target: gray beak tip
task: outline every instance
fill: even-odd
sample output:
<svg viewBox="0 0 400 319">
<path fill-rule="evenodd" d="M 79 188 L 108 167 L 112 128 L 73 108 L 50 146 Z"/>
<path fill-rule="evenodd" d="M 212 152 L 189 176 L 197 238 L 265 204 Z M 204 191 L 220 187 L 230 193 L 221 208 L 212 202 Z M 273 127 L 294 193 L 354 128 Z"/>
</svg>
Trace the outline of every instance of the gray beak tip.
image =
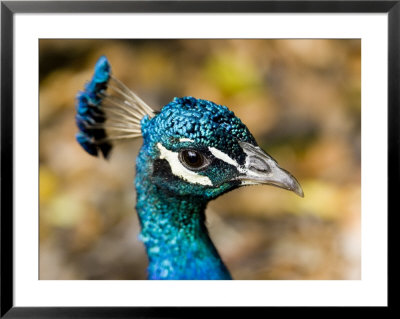
<svg viewBox="0 0 400 319">
<path fill-rule="evenodd" d="M 304 193 L 300 185 L 299 184 L 297 188 L 293 190 L 293 192 L 302 198 L 304 198 Z"/>
<path fill-rule="evenodd" d="M 288 172 L 283 169 L 278 168 L 280 171 L 285 173 L 284 174 L 280 174 L 284 177 L 279 180 L 281 184 L 277 184 L 277 186 L 279 186 L 283 188 L 291 191 L 298 195 L 300 197 L 304 198 L 304 194 L 303 190 L 301 186 L 295 177 Z"/>
</svg>

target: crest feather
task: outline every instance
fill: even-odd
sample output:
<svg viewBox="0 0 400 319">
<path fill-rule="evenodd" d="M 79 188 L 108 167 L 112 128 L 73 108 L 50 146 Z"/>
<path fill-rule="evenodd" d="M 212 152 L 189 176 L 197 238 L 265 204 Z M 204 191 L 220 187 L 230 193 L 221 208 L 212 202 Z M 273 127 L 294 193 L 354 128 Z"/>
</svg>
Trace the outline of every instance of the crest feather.
<svg viewBox="0 0 400 319">
<path fill-rule="evenodd" d="M 78 93 L 76 107 L 77 114 L 75 118 L 79 131 L 75 136 L 80 145 L 91 155 L 97 156 L 99 151 L 107 158 L 112 148 L 112 142 L 120 140 L 137 138 L 141 136 L 141 127 L 140 122 L 145 116 L 154 117 L 155 111 L 151 108 L 124 84 L 120 81 L 111 75 L 111 67 L 106 57 L 102 55 L 97 62 L 95 67 L 94 74 L 90 82 L 85 85 L 84 91 Z"/>
</svg>

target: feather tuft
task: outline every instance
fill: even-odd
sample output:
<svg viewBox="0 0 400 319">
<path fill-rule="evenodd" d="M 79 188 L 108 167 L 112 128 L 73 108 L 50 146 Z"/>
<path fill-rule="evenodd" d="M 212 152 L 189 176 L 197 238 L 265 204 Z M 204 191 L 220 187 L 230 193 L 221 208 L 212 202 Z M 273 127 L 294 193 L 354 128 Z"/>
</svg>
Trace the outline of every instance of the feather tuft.
<svg viewBox="0 0 400 319">
<path fill-rule="evenodd" d="M 111 75 L 111 68 L 107 58 L 103 55 L 97 62 L 94 69 L 94 74 L 90 82 L 85 85 L 84 91 L 77 93 L 76 112 L 75 120 L 79 131 L 76 135 L 76 139 L 86 152 L 94 156 L 98 156 L 99 151 L 103 154 L 104 158 L 107 158 L 112 148 L 112 143 L 116 141 L 136 138 L 141 136 L 141 128 L 140 121 L 145 116 L 153 117 L 156 112 L 120 81 Z"/>
</svg>

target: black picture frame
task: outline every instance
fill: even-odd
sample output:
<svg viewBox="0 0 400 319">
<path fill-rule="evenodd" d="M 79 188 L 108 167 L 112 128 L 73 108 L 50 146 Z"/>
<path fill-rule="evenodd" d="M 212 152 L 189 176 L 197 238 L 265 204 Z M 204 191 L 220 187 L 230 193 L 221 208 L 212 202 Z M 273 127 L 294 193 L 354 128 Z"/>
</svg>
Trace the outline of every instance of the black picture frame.
<svg viewBox="0 0 400 319">
<path fill-rule="evenodd" d="M 13 139 L 13 21 L 15 13 L 88 13 L 157 12 L 162 13 L 239 12 L 254 13 L 258 12 L 285 13 L 388 13 L 388 160 L 388 218 L 397 213 L 395 200 L 398 196 L 399 172 L 399 150 L 400 138 L 399 134 L 400 102 L 400 0 L 394 1 L 1 1 L 1 301 L 1 318 L 137 318 L 153 317 L 166 318 L 189 317 L 208 313 L 218 316 L 236 315 L 250 317 L 256 314 L 269 315 L 283 311 L 275 307 L 235 308 L 219 308 L 141 307 L 15 307 L 13 297 Z M 305 314 L 306 308 L 296 308 L 297 315 Z M 390 294 L 387 307 L 382 307 L 381 310 L 388 310 L 392 304 Z M 388 232 L 388 246 L 390 251 L 390 235 L 394 232 Z M 317 308 L 322 313 L 325 308 Z"/>
</svg>

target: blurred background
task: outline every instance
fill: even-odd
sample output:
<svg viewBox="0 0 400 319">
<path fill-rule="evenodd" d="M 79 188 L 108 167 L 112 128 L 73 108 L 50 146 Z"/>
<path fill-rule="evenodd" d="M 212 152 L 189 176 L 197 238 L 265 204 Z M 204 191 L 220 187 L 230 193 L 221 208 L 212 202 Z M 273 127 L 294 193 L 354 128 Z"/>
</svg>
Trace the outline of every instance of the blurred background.
<svg viewBox="0 0 400 319">
<path fill-rule="evenodd" d="M 361 205 L 360 146 L 361 122 L 361 40 L 289 40 L 40 40 L 40 279 L 146 279 L 147 259 L 143 245 L 138 239 L 139 225 L 134 207 L 136 202 L 134 185 L 135 161 L 142 139 L 117 144 L 109 161 L 87 155 L 75 140 L 75 95 L 92 76 L 94 64 L 101 55 L 106 55 L 111 63 L 113 75 L 126 84 L 153 108 L 159 109 L 177 96 L 192 96 L 228 106 L 247 126 L 264 149 L 297 178 L 306 196 L 301 198 L 290 192 L 269 186 L 254 186 L 237 189 L 210 203 L 206 211 L 211 237 L 235 279 L 272 279 L 276 280 L 319 279 L 361 279 L 361 244 L 360 221 Z"/>
</svg>

